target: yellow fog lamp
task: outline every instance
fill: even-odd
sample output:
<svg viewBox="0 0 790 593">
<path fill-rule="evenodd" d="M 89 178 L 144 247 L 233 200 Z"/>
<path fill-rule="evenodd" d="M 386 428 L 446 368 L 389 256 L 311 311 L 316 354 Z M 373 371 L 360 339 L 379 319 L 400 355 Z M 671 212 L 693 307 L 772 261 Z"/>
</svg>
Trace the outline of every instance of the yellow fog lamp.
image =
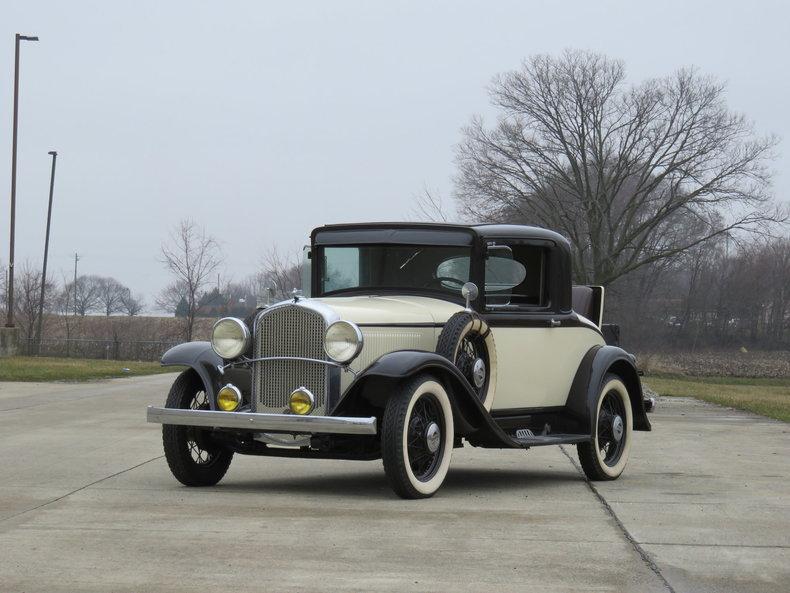
<svg viewBox="0 0 790 593">
<path fill-rule="evenodd" d="M 242 401 L 242 394 L 238 388 L 231 384 L 227 384 L 218 391 L 217 398 L 217 406 L 221 411 L 231 412 L 236 410 L 240 405 Z"/>
<path fill-rule="evenodd" d="M 308 414 L 315 408 L 315 397 L 306 387 L 299 387 L 290 394 L 289 401 L 289 409 L 293 414 L 304 415 Z"/>
</svg>

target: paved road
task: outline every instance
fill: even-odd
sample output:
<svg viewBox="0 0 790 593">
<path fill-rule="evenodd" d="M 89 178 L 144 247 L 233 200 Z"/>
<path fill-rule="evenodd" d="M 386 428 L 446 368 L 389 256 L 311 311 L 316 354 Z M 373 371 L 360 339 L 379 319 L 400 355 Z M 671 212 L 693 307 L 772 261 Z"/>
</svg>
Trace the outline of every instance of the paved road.
<svg viewBox="0 0 790 593">
<path fill-rule="evenodd" d="M 446 485 L 434 499 L 404 502 L 390 494 L 379 462 L 333 462 L 237 457 L 223 483 L 212 489 L 186 489 L 173 480 L 161 455 L 159 428 L 144 423 L 144 405 L 161 402 L 172 375 L 87 384 L 0 384 L 0 592 L 149 591 L 484 591 L 543 592 L 790 591 L 790 425 L 689 400 L 665 400 L 653 417 L 654 433 L 637 433 L 629 469 L 620 481 L 590 486 L 578 472 L 573 448 L 544 448 L 528 452 L 457 449 Z"/>
</svg>

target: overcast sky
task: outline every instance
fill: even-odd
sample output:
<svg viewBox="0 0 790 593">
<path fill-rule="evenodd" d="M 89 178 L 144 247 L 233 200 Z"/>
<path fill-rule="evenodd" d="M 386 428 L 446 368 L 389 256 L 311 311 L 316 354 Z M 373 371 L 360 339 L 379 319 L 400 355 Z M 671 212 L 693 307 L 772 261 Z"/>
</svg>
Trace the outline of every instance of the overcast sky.
<svg viewBox="0 0 790 593">
<path fill-rule="evenodd" d="M 748 115 L 762 132 L 774 132 L 784 139 L 775 165 L 775 195 L 790 197 L 790 74 L 790 12 L 782 1 L 649 2 L 557 1 L 223 2 L 106 2 L 3 0 L 0 4 L 0 261 L 7 263 L 14 33 L 39 35 L 40 43 L 23 43 L 17 207 L 17 261 L 41 262 L 51 150 L 59 150 L 49 268 L 56 274 L 71 273 L 75 251 L 81 255 L 80 272 L 114 276 L 151 300 L 169 280 L 157 258 L 162 240 L 182 217 L 193 217 L 221 241 L 230 277 L 241 278 L 254 270 L 264 252 L 276 243 L 285 252 L 306 243 L 311 228 L 329 222 L 411 219 L 414 197 L 425 185 L 447 195 L 451 192 L 453 148 L 465 123 L 477 112 L 491 117 L 485 88 L 495 73 L 516 68 L 524 57 L 536 53 L 556 53 L 567 47 L 596 50 L 625 60 L 631 81 L 662 75 L 689 64 L 729 82 L 729 106 Z"/>
</svg>

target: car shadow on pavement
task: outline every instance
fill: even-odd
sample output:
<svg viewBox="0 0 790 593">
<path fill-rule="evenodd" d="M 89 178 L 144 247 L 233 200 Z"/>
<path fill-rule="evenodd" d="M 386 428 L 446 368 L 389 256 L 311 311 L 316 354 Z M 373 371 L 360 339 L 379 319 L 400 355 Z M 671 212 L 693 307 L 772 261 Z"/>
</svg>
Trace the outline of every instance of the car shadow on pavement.
<svg viewBox="0 0 790 593">
<path fill-rule="evenodd" d="M 265 478 L 250 480 L 233 480 L 230 476 L 218 487 L 224 491 L 243 492 L 264 492 L 280 494 L 302 494 L 314 497 L 353 497 L 391 499 L 395 496 L 390 489 L 379 464 L 371 467 L 371 471 L 338 474 L 291 477 Z M 498 492 L 540 490 L 565 488 L 569 482 L 583 484 L 583 479 L 574 472 L 545 470 L 482 468 L 451 468 L 439 494 L 454 495 L 482 494 L 492 491 Z"/>
</svg>

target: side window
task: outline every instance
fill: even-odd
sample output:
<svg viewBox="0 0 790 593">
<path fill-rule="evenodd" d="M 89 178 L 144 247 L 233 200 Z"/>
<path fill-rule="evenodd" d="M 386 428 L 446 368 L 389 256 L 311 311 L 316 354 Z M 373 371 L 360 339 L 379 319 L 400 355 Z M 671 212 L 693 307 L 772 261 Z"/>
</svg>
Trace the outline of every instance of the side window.
<svg viewBox="0 0 790 593">
<path fill-rule="evenodd" d="M 485 305 L 488 310 L 533 310 L 548 306 L 548 296 L 546 286 L 546 273 L 548 250 L 544 247 L 529 245 L 511 244 L 504 242 L 488 246 L 485 267 Z"/>
</svg>

